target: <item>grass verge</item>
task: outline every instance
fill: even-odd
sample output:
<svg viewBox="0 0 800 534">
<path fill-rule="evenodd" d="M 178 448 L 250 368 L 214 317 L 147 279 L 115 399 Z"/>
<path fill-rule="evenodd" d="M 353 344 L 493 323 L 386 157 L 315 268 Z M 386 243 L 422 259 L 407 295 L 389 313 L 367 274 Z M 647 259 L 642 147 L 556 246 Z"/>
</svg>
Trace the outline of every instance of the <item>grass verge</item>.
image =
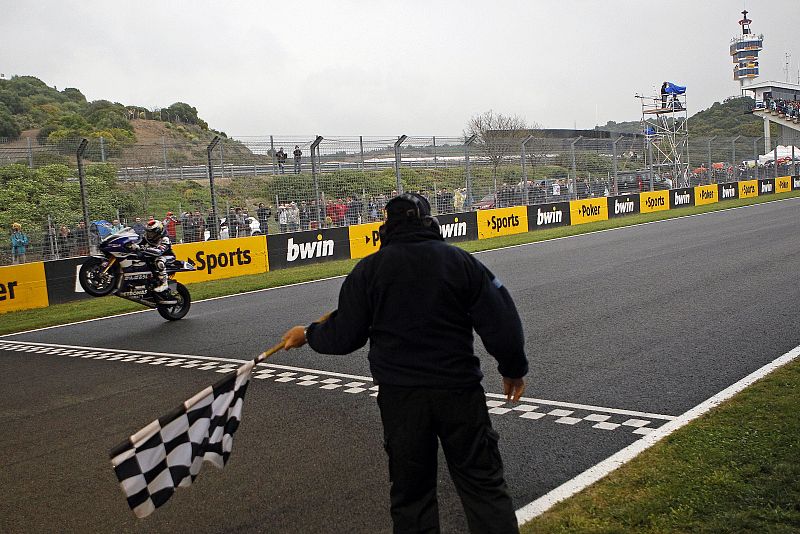
<svg viewBox="0 0 800 534">
<path fill-rule="evenodd" d="M 800 197 L 800 190 L 786 193 L 748 199 L 738 199 L 719 203 L 646 214 L 640 214 L 581 225 L 535 231 L 483 240 L 460 243 L 461 247 L 470 252 L 475 252 L 535 242 L 562 237 L 638 224 L 766 202 L 781 198 Z M 0 335 L 144 309 L 141 305 L 119 298 L 99 298 L 54 305 L 44 308 L 11 312 L 0 315 Z M 358 260 L 343 260 L 274 271 L 259 274 L 193 284 L 189 287 L 193 300 L 197 300 L 292 284 L 347 274 Z"/>
</svg>

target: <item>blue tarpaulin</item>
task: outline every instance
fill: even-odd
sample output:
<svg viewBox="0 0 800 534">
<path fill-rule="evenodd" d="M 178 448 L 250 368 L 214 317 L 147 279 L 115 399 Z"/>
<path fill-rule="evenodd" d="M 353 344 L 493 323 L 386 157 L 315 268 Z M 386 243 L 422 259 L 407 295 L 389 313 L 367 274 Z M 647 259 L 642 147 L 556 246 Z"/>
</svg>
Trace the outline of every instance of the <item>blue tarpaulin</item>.
<svg viewBox="0 0 800 534">
<path fill-rule="evenodd" d="M 685 86 L 679 86 L 670 82 L 666 82 L 667 85 L 664 91 L 667 94 L 683 94 L 687 91 Z"/>
</svg>

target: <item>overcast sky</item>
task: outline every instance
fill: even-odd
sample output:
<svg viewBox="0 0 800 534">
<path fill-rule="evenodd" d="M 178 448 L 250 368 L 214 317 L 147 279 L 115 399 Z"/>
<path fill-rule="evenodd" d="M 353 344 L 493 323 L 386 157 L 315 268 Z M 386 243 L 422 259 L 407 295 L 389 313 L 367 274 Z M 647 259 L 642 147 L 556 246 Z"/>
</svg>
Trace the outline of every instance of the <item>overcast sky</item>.
<svg viewBox="0 0 800 534">
<path fill-rule="evenodd" d="M 791 52 L 791 81 L 798 82 L 800 0 L 671 0 L 667 3 L 641 0 L 475 1 L 257 1 L 42 1 L 0 0 L 0 71 L 6 75 L 32 75 L 59 89 L 77 86 L 90 100 L 105 99 L 153 108 L 181 101 L 194 105 L 210 126 L 231 135 L 460 135 L 470 117 L 487 110 L 517 115 L 548 128 L 590 128 L 610 120 L 637 120 L 641 114 L 636 92 L 655 93 L 664 79 L 686 86 L 690 114 L 738 93 L 728 49 L 730 39 L 739 33 L 740 12 L 746 3 L 754 33 L 764 33 L 760 80 L 784 80 L 784 53 Z"/>
</svg>

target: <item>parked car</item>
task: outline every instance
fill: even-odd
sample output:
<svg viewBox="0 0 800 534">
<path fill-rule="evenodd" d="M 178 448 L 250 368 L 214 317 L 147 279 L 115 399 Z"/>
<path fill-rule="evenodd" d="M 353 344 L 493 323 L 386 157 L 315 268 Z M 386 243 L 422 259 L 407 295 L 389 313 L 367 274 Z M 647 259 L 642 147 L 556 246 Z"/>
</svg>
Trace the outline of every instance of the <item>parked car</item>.
<svg viewBox="0 0 800 534">
<path fill-rule="evenodd" d="M 490 194 L 483 197 L 480 201 L 473 203 L 472 208 L 474 210 L 487 209 L 491 209 L 495 207 L 496 203 L 495 194 Z"/>
</svg>

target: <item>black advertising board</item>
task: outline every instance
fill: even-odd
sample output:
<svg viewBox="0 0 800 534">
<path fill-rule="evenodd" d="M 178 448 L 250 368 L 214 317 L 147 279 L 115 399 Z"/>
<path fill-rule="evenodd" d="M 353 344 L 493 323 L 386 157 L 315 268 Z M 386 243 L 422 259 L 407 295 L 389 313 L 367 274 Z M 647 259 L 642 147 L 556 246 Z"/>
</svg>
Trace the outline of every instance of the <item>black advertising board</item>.
<svg viewBox="0 0 800 534">
<path fill-rule="evenodd" d="M 679 188 L 670 190 L 670 209 L 693 206 L 694 204 L 694 188 L 690 187 L 691 188 Z"/>
<path fill-rule="evenodd" d="M 770 178 L 772 179 L 767 179 L 759 180 L 758 195 L 761 196 L 761 195 L 774 194 L 775 192 L 775 178 Z"/>
<path fill-rule="evenodd" d="M 618 196 L 608 197 L 608 218 L 640 213 L 640 199 L 638 193 Z"/>
<path fill-rule="evenodd" d="M 89 297 L 82 289 L 78 282 L 78 272 L 81 265 L 89 258 L 85 257 L 78 257 L 59 260 L 48 261 L 44 262 L 45 273 L 48 298 L 50 304 L 57 304 Z"/>
<path fill-rule="evenodd" d="M 465 213 L 441 214 L 436 217 L 440 225 L 440 231 L 446 242 L 473 240 L 478 240 L 477 217 L 475 212 L 467 212 Z"/>
<path fill-rule="evenodd" d="M 735 199 L 739 197 L 738 193 L 739 189 L 738 183 L 734 182 L 735 183 L 722 183 L 718 184 L 718 196 L 719 200 L 728 200 Z"/>
<path fill-rule="evenodd" d="M 340 259 L 350 259 L 349 235 L 347 227 L 334 228 L 279 234 L 272 234 L 267 237 L 267 250 L 270 270 Z"/>
<path fill-rule="evenodd" d="M 540 204 L 528 206 L 528 227 L 529 231 L 560 226 L 570 226 L 570 206 L 569 202 L 558 202 L 556 203 Z"/>
</svg>

